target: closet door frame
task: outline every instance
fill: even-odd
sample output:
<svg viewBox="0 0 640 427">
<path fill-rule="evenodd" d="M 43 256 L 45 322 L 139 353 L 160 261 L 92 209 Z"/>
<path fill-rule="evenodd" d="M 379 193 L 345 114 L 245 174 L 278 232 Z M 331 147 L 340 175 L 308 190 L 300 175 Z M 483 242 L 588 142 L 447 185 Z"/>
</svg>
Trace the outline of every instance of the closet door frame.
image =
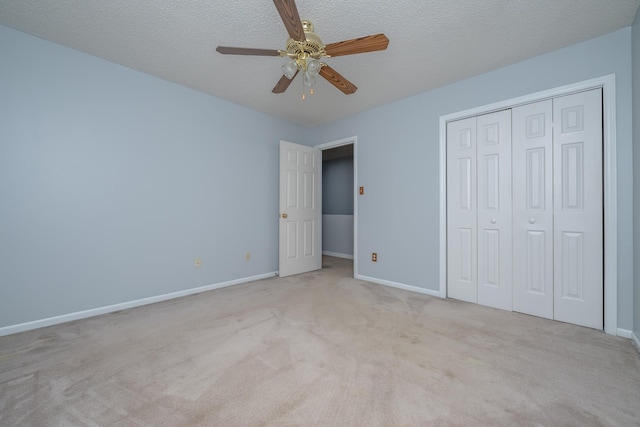
<svg viewBox="0 0 640 427">
<path fill-rule="evenodd" d="M 446 115 L 440 117 L 440 216 L 440 269 L 439 294 L 441 298 L 446 298 L 447 294 L 447 201 L 446 138 L 447 122 L 489 113 L 500 110 L 591 89 L 603 88 L 603 160 L 604 216 L 604 331 L 611 335 L 618 335 L 617 324 L 617 205 L 616 111 L 615 106 L 615 74 L 604 76 L 487 105 Z"/>
</svg>

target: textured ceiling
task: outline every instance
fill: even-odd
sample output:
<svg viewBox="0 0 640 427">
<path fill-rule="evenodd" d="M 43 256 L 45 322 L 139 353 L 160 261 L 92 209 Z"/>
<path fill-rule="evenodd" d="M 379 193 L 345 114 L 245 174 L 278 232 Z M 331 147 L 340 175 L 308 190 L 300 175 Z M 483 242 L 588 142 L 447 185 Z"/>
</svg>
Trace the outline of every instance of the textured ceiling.
<svg viewBox="0 0 640 427">
<path fill-rule="evenodd" d="M 316 32 L 325 44 L 383 32 L 391 40 L 386 51 L 331 58 L 325 61 L 357 86 L 357 93 L 346 96 L 320 77 L 313 96 L 302 102 L 300 97 L 302 84 L 299 75 L 284 94 L 272 94 L 271 90 L 281 76 L 282 58 L 222 55 L 214 51 L 217 45 L 274 49 L 284 49 L 287 33 L 271 0 L 222 1 L 218 0 L 0 0 L 0 24 L 7 26 L 212 95 L 257 110 L 306 126 L 321 124 L 588 39 L 632 25 L 640 0 L 352 0 L 296 0 L 300 17 L 314 22 Z"/>
</svg>

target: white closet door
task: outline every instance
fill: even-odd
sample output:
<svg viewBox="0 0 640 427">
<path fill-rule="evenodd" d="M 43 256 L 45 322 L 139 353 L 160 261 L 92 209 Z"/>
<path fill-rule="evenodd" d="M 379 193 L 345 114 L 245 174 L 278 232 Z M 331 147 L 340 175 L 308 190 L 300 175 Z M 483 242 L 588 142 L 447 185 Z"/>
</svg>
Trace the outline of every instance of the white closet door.
<svg viewBox="0 0 640 427">
<path fill-rule="evenodd" d="M 553 162 L 552 101 L 548 100 L 513 108 L 512 112 L 513 124 L 512 144 L 513 183 L 513 310 L 524 313 L 552 319 L 554 303 L 553 261 Z"/>
<path fill-rule="evenodd" d="M 471 302 L 477 302 L 477 238 L 476 177 L 476 117 L 447 123 L 447 280 L 448 297 Z"/>
<path fill-rule="evenodd" d="M 554 183 L 555 242 L 554 271 L 555 296 L 554 319 L 599 329 L 603 329 L 603 198 L 602 175 L 602 111 L 601 88 L 554 99 Z"/>
<path fill-rule="evenodd" d="M 511 110 L 505 110 L 477 117 L 477 179 L 478 267 L 478 303 L 506 310 L 512 310 L 512 236 L 511 171 Z"/>
</svg>

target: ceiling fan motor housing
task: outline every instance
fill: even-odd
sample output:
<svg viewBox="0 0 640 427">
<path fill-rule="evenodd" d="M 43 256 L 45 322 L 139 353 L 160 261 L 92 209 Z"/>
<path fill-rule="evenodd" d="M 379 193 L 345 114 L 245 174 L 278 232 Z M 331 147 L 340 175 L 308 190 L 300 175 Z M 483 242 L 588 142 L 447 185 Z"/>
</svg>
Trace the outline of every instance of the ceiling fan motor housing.
<svg viewBox="0 0 640 427">
<path fill-rule="evenodd" d="M 286 51 L 288 55 L 293 58 L 304 58 L 308 57 L 318 59 L 327 56 L 325 50 L 325 46 L 320 38 L 315 34 L 313 25 L 310 21 L 302 20 L 302 24 L 306 39 L 306 40 L 302 42 L 289 38 L 287 39 Z"/>
</svg>

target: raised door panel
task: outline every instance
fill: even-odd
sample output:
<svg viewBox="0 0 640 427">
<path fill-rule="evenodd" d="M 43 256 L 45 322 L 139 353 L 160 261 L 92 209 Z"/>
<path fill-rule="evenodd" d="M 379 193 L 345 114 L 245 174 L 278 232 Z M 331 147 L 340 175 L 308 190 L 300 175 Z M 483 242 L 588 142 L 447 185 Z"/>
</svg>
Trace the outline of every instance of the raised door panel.
<svg viewBox="0 0 640 427">
<path fill-rule="evenodd" d="M 512 195 L 511 176 L 511 110 L 505 110 L 477 117 L 477 175 L 478 271 L 478 303 L 507 310 L 512 310 L 512 243 L 511 239 L 512 215 L 511 199 Z"/>
<path fill-rule="evenodd" d="M 512 137 L 513 187 L 513 310 L 524 313 L 547 318 L 553 318 L 553 279 L 553 129 L 552 101 L 548 100 L 517 107 L 512 110 Z"/>
<path fill-rule="evenodd" d="M 477 302 L 477 231 L 476 224 L 477 218 L 476 197 L 476 118 L 470 118 L 448 123 L 447 128 L 447 295 L 451 298 L 472 302 Z"/>
<path fill-rule="evenodd" d="M 286 254 L 286 260 L 295 260 L 299 258 L 298 247 L 298 225 L 299 225 L 297 221 L 285 221 L 286 245 L 285 244 Z"/>
<path fill-rule="evenodd" d="M 551 284 L 547 280 L 547 275 L 546 270 L 552 268 L 546 264 L 549 258 L 545 256 L 547 250 L 547 246 L 546 242 L 547 238 L 544 231 L 528 231 L 526 234 L 526 269 L 524 278 L 525 284 L 525 292 L 532 294 L 537 294 L 543 296 L 553 292 L 548 288 Z"/>
<path fill-rule="evenodd" d="M 554 282 L 555 288 L 554 319 L 599 329 L 603 329 L 603 228 L 602 125 L 601 88 L 554 99 L 554 152 L 555 195 L 554 200 L 555 229 L 554 238 L 556 250 L 554 260 Z"/>
</svg>

